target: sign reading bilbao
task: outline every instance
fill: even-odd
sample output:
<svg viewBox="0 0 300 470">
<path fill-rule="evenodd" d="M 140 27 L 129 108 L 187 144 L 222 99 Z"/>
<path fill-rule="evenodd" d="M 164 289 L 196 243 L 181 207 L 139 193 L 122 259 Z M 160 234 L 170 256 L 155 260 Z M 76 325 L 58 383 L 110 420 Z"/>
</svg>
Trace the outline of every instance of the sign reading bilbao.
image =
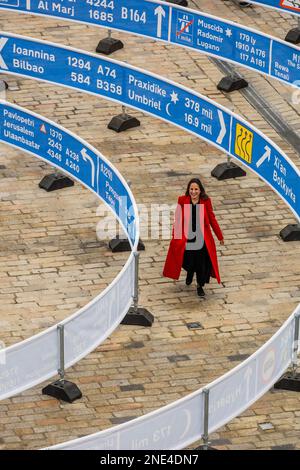
<svg viewBox="0 0 300 470">
<path fill-rule="evenodd" d="M 73 178 L 82 183 L 97 194 L 106 203 L 119 219 L 133 247 L 136 240 L 136 220 L 133 201 L 128 188 L 123 179 L 103 156 L 85 142 L 67 130 L 42 117 L 11 104 L 0 101 L 0 141 L 7 143 L 39 157 L 67 173 Z"/>
<path fill-rule="evenodd" d="M 207 14 L 157 1 L 143 0 L 84 0 L 0 0 L 0 8 L 21 12 L 57 17 L 66 20 L 81 22 L 137 34 L 202 52 L 246 67 L 275 78 L 296 87 L 300 85 L 296 83 L 300 78 L 300 53 L 297 47 L 254 30 L 240 26 L 235 23 L 223 20 Z"/>
<path fill-rule="evenodd" d="M 250 3 L 258 4 L 263 6 L 293 14 L 298 15 L 300 15 L 300 0 L 246 0 Z"/>
<path fill-rule="evenodd" d="M 290 207 L 298 219 L 300 215 L 300 195 L 299 172 L 296 167 L 274 143 L 254 127 L 227 109 L 207 98 L 173 82 L 115 60 L 47 42 L 30 39 L 8 33 L 0 33 L 0 71 L 9 74 L 20 75 L 69 87 L 106 98 L 150 114 L 173 124 L 198 136 L 241 161 L 273 187 Z M 76 159 L 68 158 L 65 147 L 61 148 L 60 143 L 55 140 L 57 147 L 49 148 L 48 137 L 45 133 L 43 155 L 50 163 L 58 164 L 87 184 L 91 184 L 95 191 L 102 191 L 109 183 L 109 175 L 114 178 L 113 174 L 102 170 L 101 161 L 82 148 L 66 146 L 76 155 Z M 6 137 L 15 133 L 4 122 L 1 127 L 2 136 Z M 108 191 L 107 198 L 108 204 L 114 191 Z M 123 189 L 114 187 L 119 195 L 123 196 Z M 101 184 L 100 177 L 106 177 L 105 183 Z M 87 168 L 91 169 L 86 173 Z"/>
</svg>

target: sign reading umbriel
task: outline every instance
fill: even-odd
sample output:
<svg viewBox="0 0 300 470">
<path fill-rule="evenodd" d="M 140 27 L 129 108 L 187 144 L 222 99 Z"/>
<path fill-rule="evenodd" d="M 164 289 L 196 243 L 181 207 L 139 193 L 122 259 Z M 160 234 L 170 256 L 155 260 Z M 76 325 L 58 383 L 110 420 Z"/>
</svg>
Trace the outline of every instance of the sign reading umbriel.
<svg viewBox="0 0 300 470">
<path fill-rule="evenodd" d="M 67 20 L 81 22 L 132 33 L 181 46 L 224 59 L 275 78 L 298 88 L 297 82 L 300 78 L 300 53 L 298 48 L 294 46 L 254 30 L 240 26 L 235 23 L 217 18 L 207 14 L 157 1 L 145 0 L 85 0 L 0 0 L 0 8 L 22 12 L 61 18 Z"/>
</svg>

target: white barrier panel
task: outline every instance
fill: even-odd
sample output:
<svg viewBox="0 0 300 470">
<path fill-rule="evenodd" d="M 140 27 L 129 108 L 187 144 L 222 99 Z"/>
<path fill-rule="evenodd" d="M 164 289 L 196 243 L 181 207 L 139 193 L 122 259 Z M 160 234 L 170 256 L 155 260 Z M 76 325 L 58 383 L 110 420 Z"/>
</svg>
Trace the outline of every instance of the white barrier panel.
<svg viewBox="0 0 300 470">
<path fill-rule="evenodd" d="M 295 323 L 294 316 L 291 316 L 275 335 L 261 348 L 248 359 L 239 366 L 207 387 L 209 391 L 209 433 L 213 432 L 241 413 L 271 388 L 273 384 L 277 381 L 291 363 L 293 352 L 294 329 Z"/>
<path fill-rule="evenodd" d="M 183 449 L 203 437 L 204 431 L 204 389 L 201 389 L 187 396 L 160 409 L 128 422 L 88 436 L 53 446 L 47 449 L 51 450 L 154 450 Z M 293 356 L 295 317 L 300 314 L 300 307 L 298 306 L 291 316 L 270 340 L 244 362 L 214 382 L 205 387 L 209 392 L 209 433 L 212 433 L 241 413 L 268 391 L 290 365 Z"/>
<path fill-rule="evenodd" d="M 25 341 L 3 350 L 0 354 L 5 355 L 4 360 L 0 364 L 0 399 L 4 399 L 21 392 L 26 389 L 31 387 L 49 378 L 55 374 L 58 368 L 58 362 L 59 358 L 58 351 L 58 336 L 56 327 L 52 327 L 51 329 L 44 332 Z"/>
<path fill-rule="evenodd" d="M 82 450 L 86 449 L 93 450 L 139 450 L 150 449 L 155 450 L 180 449 L 201 438 L 203 431 L 203 393 L 198 391 L 172 404 L 134 420 L 89 436 L 51 447 L 48 449 Z"/>
</svg>

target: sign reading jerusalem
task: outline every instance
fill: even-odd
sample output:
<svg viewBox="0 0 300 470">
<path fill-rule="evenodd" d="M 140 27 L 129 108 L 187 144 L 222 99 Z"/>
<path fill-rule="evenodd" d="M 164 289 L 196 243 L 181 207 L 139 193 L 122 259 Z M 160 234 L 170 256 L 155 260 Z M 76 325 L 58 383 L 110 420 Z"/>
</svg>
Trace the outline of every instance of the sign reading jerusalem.
<svg viewBox="0 0 300 470">
<path fill-rule="evenodd" d="M 243 27 L 233 22 L 227 21 L 189 9 L 156 1 L 136 0 L 78 0 L 0 0 L 0 8 L 11 9 L 15 11 L 31 13 L 91 24 L 102 27 L 130 32 L 196 50 L 200 52 L 224 59 L 273 77 L 296 87 L 299 87 L 300 53 L 297 47 L 254 30 Z M 295 10 L 300 0 L 282 0 L 281 5 Z"/>
</svg>

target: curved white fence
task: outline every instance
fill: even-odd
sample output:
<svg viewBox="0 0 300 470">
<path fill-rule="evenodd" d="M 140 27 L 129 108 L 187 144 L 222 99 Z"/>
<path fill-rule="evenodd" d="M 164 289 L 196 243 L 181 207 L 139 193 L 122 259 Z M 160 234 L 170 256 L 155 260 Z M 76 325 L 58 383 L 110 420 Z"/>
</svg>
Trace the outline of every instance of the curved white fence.
<svg viewBox="0 0 300 470">
<path fill-rule="evenodd" d="M 128 236 L 133 251 L 122 270 L 110 285 L 99 295 L 79 311 L 60 323 L 64 328 L 64 350 L 65 366 L 69 367 L 85 356 L 103 342 L 118 325 L 126 314 L 132 303 L 134 284 L 135 254 L 139 236 L 138 221 L 138 213 L 134 198 L 127 184 L 112 164 L 95 149 L 86 142 L 60 126 L 38 115 L 18 106 L 0 101 L 0 121 L 5 129 L 2 118 L 5 114 L 5 119 L 20 123 L 24 127 L 30 122 L 31 133 L 36 132 L 39 139 L 39 150 L 28 150 L 34 140 L 30 140 L 29 134 L 22 138 L 22 131 L 13 130 L 9 124 L 9 132 L 6 137 L 1 127 L 0 141 L 4 142 L 38 157 L 59 168 L 94 192 L 113 212 L 119 220 L 125 232 Z M 5 349 L 1 350 L 1 357 L 6 360 L 0 361 L 0 400 L 21 392 L 57 374 L 60 364 L 60 352 L 59 333 L 56 325 L 43 332 Z M 78 174 L 66 170 L 66 159 L 61 149 L 61 164 L 51 162 L 53 158 L 47 154 L 49 150 L 47 132 L 61 136 L 60 145 L 76 158 Z M 126 226 L 128 217 L 117 210 L 117 205 L 120 201 L 119 196 L 114 202 L 112 195 L 106 201 L 104 194 L 107 182 L 114 191 L 114 195 L 123 193 L 128 195 L 129 214 L 132 219 Z M 97 171 L 93 170 L 90 164 L 92 157 Z M 84 157 L 80 154 L 80 149 L 85 149 Z M 86 164 L 86 157 L 87 151 L 90 159 Z M 40 132 L 41 125 L 44 126 L 44 132 Z"/>
<path fill-rule="evenodd" d="M 206 427 L 208 432 L 212 433 L 243 412 L 271 388 L 291 363 L 296 362 L 297 346 L 294 341 L 295 327 L 295 322 L 300 320 L 300 306 L 294 312 L 271 339 L 245 361 L 215 381 L 195 392 L 167 406 L 138 418 L 106 430 L 81 438 L 50 447 L 47 449 L 80 450 L 144 450 L 148 449 L 153 450 L 182 449 L 202 438 Z M 208 423 L 205 422 L 205 396 L 209 397 L 209 404 Z"/>
</svg>

